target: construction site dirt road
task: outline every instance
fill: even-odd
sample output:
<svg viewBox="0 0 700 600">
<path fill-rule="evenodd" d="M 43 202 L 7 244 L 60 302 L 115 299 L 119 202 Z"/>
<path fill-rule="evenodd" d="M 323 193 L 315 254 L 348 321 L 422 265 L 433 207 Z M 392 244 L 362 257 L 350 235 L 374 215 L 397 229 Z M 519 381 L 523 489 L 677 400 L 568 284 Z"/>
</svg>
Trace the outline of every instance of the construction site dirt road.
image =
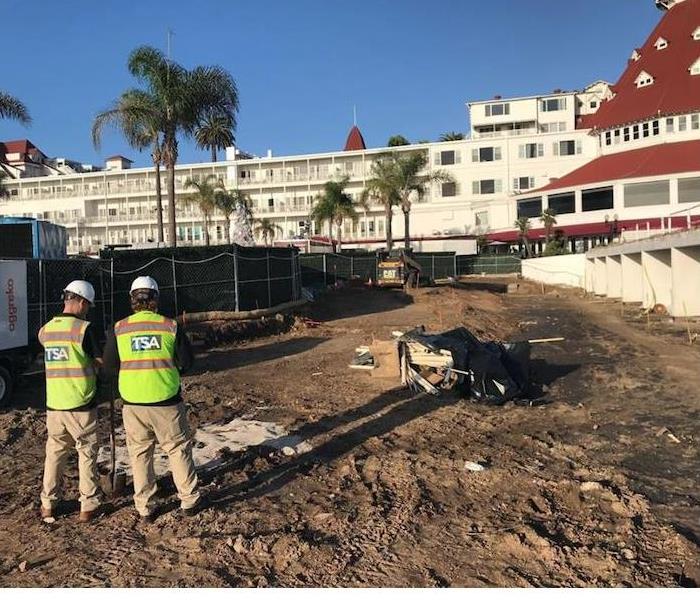
<svg viewBox="0 0 700 600">
<path fill-rule="evenodd" d="M 700 348 L 622 318 L 617 310 L 570 293 L 519 293 L 503 295 L 465 289 L 431 288 L 406 296 L 399 291 L 342 290 L 327 295 L 306 310 L 319 326 L 298 325 L 285 333 L 203 351 L 195 371 L 183 380 L 193 425 L 221 436 L 229 423 L 254 422 L 272 437 L 259 445 L 220 448 L 200 475 L 213 506 L 191 519 L 181 518 L 168 476 L 161 479 L 163 513 L 153 525 L 139 522 L 128 494 L 114 500 L 112 513 L 87 526 L 78 525 L 75 501 L 51 526 L 39 521 L 38 504 L 45 440 L 44 391 L 37 378 L 26 380 L 12 407 L 0 414 L 0 585 L 7 586 L 689 586 L 700 584 L 700 394 Z M 546 386 L 549 405 L 484 407 L 450 394 L 437 397 L 415 396 L 395 383 L 347 368 L 355 347 L 420 324 L 435 332 L 462 324 L 484 340 L 563 336 L 567 341 L 533 347 L 535 377 Z M 77 471 L 74 459 L 69 468 L 66 497 L 76 498 Z M 107 436 L 107 409 L 102 409 L 102 438 Z M 482 471 L 469 470 L 470 462 L 486 466 Z"/>
</svg>

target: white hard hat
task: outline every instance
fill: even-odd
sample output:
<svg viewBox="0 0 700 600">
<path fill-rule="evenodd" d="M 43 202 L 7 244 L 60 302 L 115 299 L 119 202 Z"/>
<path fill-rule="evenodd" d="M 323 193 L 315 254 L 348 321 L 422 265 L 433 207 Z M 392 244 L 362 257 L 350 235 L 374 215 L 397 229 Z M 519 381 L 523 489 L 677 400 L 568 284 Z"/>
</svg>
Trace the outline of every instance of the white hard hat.
<svg viewBox="0 0 700 600">
<path fill-rule="evenodd" d="M 159 288 L 157 283 L 152 277 L 148 276 L 140 276 L 135 279 L 132 283 L 130 290 L 132 292 L 143 289 L 152 290 L 159 293 Z"/>
<path fill-rule="evenodd" d="M 66 288 L 62 291 L 72 293 L 81 297 L 89 302 L 91 306 L 94 306 L 95 294 L 94 288 L 89 282 L 82 280 L 74 280 L 66 286 Z"/>
</svg>

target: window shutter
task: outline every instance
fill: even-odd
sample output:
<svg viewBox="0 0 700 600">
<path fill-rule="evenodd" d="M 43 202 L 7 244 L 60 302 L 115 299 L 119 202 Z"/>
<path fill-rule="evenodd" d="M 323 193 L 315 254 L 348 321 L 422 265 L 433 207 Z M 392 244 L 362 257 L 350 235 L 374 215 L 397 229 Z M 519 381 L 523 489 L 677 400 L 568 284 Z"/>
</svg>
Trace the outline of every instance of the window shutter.
<svg viewBox="0 0 700 600">
<path fill-rule="evenodd" d="M 537 146 L 537 155 L 540 157 L 544 156 L 544 147 L 542 143 L 538 143 Z"/>
<path fill-rule="evenodd" d="M 582 150 L 582 144 L 580 140 L 577 140 L 576 143 L 576 154 L 581 154 Z"/>
<path fill-rule="evenodd" d="M 529 188 L 531 189 L 535 187 L 535 181 L 534 177 L 530 177 L 529 180 Z"/>
<path fill-rule="evenodd" d="M 461 155 L 459 150 L 455 151 L 455 162 L 456 164 L 460 164 L 461 162 Z"/>
<path fill-rule="evenodd" d="M 524 145 L 519 145 L 518 156 L 520 159 L 524 159 L 526 156 L 525 157 L 525 152 L 526 146 Z"/>
<path fill-rule="evenodd" d="M 495 149 L 494 147 L 494 160 L 501 160 L 501 149 L 500 147 L 496 147 Z"/>
<path fill-rule="evenodd" d="M 479 162 L 479 154 L 478 149 L 472 149 L 472 162 Z"/>
<path fill-rule="evenodd" d="M 480 192 L 480 182 L 478 181 L 473 181 L 472 184 L 472 193 L 476 195 L 478 195 Z"/>
<path fill-rule="evenodd" d="M 559 156 L 559 143 L 557 142 L 553 144 L 553 152 L 555 156 Z"/>
<path fill-rule="evenodd" d="M 499 180 L 495 180 L 495 186 L 494 184 L 495 192 L 498 193 L 502 192 L 502 180 L 498 179 Z"/>
<path fill-rule="evenodd" d="M 519 189 L 519 184 L 518 186 L 519 181 L 517 177 L 513 179 L 513 189 L 514 191 L 518 191 Z"/>
<path fill-rule="evenodd" d="M 434 160 L 434 164 L 436 165 L 440 165 L 441 163 L 441 157 L 440 152 L 437 152 L 435 155 Z"/>
</svg>

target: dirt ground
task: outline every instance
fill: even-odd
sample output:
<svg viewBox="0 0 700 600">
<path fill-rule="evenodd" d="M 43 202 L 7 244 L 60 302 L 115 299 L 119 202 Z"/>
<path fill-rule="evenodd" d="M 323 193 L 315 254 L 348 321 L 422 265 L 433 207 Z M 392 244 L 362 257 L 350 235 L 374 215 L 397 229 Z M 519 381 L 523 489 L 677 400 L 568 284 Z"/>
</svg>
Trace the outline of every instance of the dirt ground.
<svg viewBox="0 0 700 600">
<path fill-rule="evenodd" d="M 63 516 L 50 526 L 38 519 L 38 497 L 44 449 L 43 389 L 37 377 L 25 379 L 13 407 L 0 414 L 0 585 L 9 586 L 694 586 L 700 583 L 700 394 L 700 344 L 690 346 L 676 330 L 657 321 L 653 329 L 611 304 L 583 298 L 576 294 L 524 286 L 514 294 L 447 288 L 423 289 L 408 297 L 399 292 L 348 289 L 332 293 L 304 313 L 322 324 L 205 351 L 183 385 L 194 425 L 222 424 L 241 417 L 275 424 L 309 451 L 285 452 L 274 442 L 222 453 L 216 467 L 201 473 L 213 506 L 190 520 L 180 516 L 169 476 L 160 480 L 163 513 L 154 524 L 140 524 L 128 495 L 113 501 L 113 512 L 84 527 L 77 523 L 76 461 L 70 463 Z M 356 346 L 420 323 L 437 332 L 462 323 L 482 338 L 511 339 L 564 336 L 566 342 L 533 347 L 535 378 L 545 386 L 549 403 L 534 407 L 485 407 L 457 397 L 418 398 L 389 381 L 346 368 Z M 478 473 L 464 468 L 467 461 L 477 461 L 489 467 Z M 102 408 L 102 437 L 106 436 L 107 412 Z"/>
</svg>

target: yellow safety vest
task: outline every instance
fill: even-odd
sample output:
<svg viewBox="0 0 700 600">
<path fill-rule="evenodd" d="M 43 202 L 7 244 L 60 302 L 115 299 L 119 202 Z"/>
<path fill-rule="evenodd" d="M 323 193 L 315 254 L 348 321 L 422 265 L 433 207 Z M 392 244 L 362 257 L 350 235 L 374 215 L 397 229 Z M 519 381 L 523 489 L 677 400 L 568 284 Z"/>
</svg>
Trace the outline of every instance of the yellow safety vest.
<svg viewBox="0 0 700 600">
<path fill-rule="evenodd" d="M 151 311 L 140 311 L 116 323 L 114 328 L 120 361 L 119 382 L 118 381 L 120 395 L 126 402 L 134 404 L 154 404 L 174 397 L 180 389 L 180 375 L 174 360 L 177 322 Z"/>
<path fill-rule="evenodd" d="M 79 408 L 90 403 L 96 392 L 96 375 L 93 358 L 86 354 L 83 349 L 83 341 L 89 322 L 73 316 L 57 316 L 42 327 L 39 333 L 39 340 L 44 348 L 45 358 L 47 407 L 56 410 L 70 410 Z"/>
</svg>

